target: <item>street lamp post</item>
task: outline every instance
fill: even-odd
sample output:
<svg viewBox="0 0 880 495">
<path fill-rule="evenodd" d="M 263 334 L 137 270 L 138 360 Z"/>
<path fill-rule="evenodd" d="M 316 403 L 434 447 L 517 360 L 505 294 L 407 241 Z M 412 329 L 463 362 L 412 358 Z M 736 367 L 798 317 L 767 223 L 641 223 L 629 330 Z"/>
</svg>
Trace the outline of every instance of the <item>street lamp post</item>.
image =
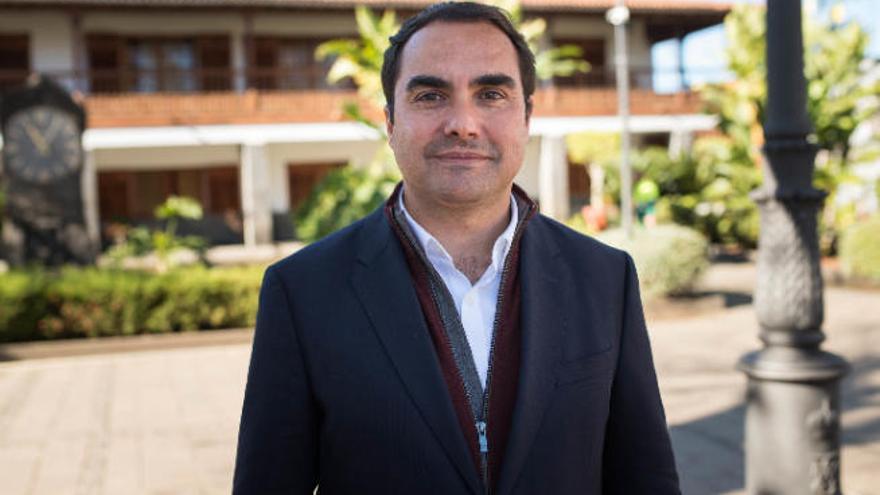
<svg viewBox="0 0 880 495">
<path fill-rule="evenodd" d="M 618 111 L 621 127 L 621 161 L 620 165 L 621 183 L 620 193 L 621 199 L 621 223 L 628 239 L 633 237 L 632 178 L 629 155 L 630 151 L 629 104 L 629 80 L 628 59 L 626 37 L 626 26 L 631 15 L 625 4 L 625 0 L 617 0 L 615 6 L 606 12 L 606 20 L 614 26 L 614 42 L 616 78 L 616 87 L 618 98 Z"/>
<path fill-rule="evenodd" d="M 819 263 L 817 213 L 826 194 L 812 187 L 816 146 L 807 140 L 812 128 L 806 110 L 806 83 L 803 70 L 803 49 L 800 0 L 774 0 L 767 3 L 767 105 L 766 109 L 763 184 L 752 196 L 759 206 L 761 218 L 755 305 L 763 348 L 741 357 L 739 367 L 748 377 L 745 437 L 747 491 L 751 494 L 802 495 L 833 495 L 841 493 L 839 480 L 840 380 L 849 367 L 843 359 L 819 348 L 823 339 L 823 285 Z"/>
</svg>

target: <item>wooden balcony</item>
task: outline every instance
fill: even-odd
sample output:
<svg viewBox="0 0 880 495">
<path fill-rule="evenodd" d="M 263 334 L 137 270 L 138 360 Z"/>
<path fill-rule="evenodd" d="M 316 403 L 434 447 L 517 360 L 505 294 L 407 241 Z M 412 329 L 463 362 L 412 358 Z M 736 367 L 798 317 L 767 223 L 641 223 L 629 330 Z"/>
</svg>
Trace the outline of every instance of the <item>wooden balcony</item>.
<svg viewBox="0 0 880 495">
<path fill-rule="evenodd" d="M 192 125 L 315 122 L 334 122 L 347 120 L 342 111 L 344 103 L 358 101 L 355 91 L 316 90 L 262 91 L 248 90 L 244 92 L 221 92 L 168 94 L 164 93 L 142 94 L 91 95 L 85 97 L 89 128 Z M 617 95 L 615 90 L 606 88 L 561 88 L 540 90 L 535 94 L 535 115 L 539 117 L 562 116 L 566 117 L 612 115 L 617 112 Z M 633 115 L 670 115 L 699 113 L 701 106 L 699 98 L 695 93 L 685 92 L 665 95 L 657 94 L 649 90 L 638 89 L 631 92 L 630 108 Z M 381 120 L 381 112 L 373 111 L 371 117 Z"/>
<path fill-rule="evenodd" d="M 356 92 L 349 87 L 314 89 L 306 82 L 321 79 L 301 72 L 253 70 L 239 74 L 198 71 L 166 71 L 159 73 L 140 73 L 93 71 L 85 75 L 57 74 L 53 76 L 67 87 L 79 92 L 87 110 L 88 126 L 94 128 L 195 125 L 290 123 L 327 123 L 347 120 L 342 109 L 345 104 L 359 100 Z M 614 115 L 617 111 L 617 95 L 612 74 L 594 71 L 578 79 L 569 79 L 561 86 L 538 90 L 535 96 L 535 117 L 559 116 L 563 117 Z M 658 94 L 650 89 L 652 72 L 645 69 L 635 69 L 631 75 L 632 85 L 630 107 L 632 115 L 670 115 L 699 113 L 701 106 L 698 95 L 687 91 L 670 94 Z M 367 112 L 374 120 L 381 121 L 383 115 L 378 108 Z"/>
<path fill-rule="evenodd" d="M 357 100 L 356 93 L 351 91 L 307 90 L 270 91 L 249 90 L 240 92 L 124 94 L 86 96 L 85 103 L 89 127 L 96 128 L 119 127 L 193 125 L 313 122 L 332 122 L 345 120 L 342 108 L 345 102 Z"/>
</svg>

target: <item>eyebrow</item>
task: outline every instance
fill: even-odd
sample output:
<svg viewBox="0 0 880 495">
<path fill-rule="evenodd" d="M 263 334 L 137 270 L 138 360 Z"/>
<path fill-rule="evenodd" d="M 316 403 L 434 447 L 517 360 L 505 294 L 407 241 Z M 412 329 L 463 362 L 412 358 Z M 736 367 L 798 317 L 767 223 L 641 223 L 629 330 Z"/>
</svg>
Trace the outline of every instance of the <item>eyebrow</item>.
<svg viewBox="0 0 880 495">
<path fill-rule="evenodd" d="M 510 88 L 515 88 L 516 84 L 514 79 L 508 75 L 501 73 L 494 73 L 478 76 L 470 81 L 470 86 L 498 86 Z M 451 83 L 437 76 L 425 75 L 416 75 L 409 79 L 406 86 L 408 92 L 420 87 L 427 87 L 441 89 L 447 89 L 451 88 Z"/>
<path fill-rule="evenodd" d="M 451 87 L 451 84 L 447 81 L 436 76 L 424 75 L 416 75 L 409 79 L 406 86 L 406 91 L 411 91 L 420 87 L 428 87 L 440 89 L 447 89 Z"/>
<path fill-rule="evenodd" d="M 510 88 L 515 88 L 516 86 L 514 79 L 508 75 L 501 73 L 496 73 L 494 74 L 489 74 L 483 75 L 471 80 L 470 85 L 473 86 L 500 86 Z"/>
</svg>

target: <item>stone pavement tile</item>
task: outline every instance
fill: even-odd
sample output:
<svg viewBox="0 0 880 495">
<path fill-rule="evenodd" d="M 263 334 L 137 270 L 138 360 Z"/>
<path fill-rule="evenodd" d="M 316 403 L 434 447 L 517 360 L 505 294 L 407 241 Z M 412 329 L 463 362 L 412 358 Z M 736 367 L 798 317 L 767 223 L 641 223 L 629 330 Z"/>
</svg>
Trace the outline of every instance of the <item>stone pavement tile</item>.
<svg viewBox="0 0 880 495">
<path fill-rule="evenodd" d="M 14 389 L 0 401 L 10 401 L 2 407 L 0 414 L 0 444 L 19 444 L 23 442 L 39 442 L 45 439 L 48 432 L 63 412 L 63 403 L 67 396 L 69 378 L 57 370 L 44 370 L 23 369 L 0 373 L 0 381 L 8 381 L 15 384 Z"/>
<path fill-rule="evenodd" d="M 94 491 L 96 495 L 134 494 L 144 493 L 144 477 L 143 440 L 140 435 L 123 435 L 117 433 L 111 438 L 107 447 L 107 462 L 101 489 Z"/>
<path fill-rule="evenodd" d="M 867 446 L 848 446 L 844 448 L 841 460 L 844 476 L 842 482 L 843 491 L 847 495 L 880 495 L 880 452 L 878 452 L 876 444 L 872 448 Z"/>
<path fill-rule="evenodd" d="M 234 469 L 235 451 L 230 447 L 236 445 L 236 437 L 225 437 L 216 440 L 210 444 L 197 445 L 193 447 L 193 454 L 196 473 L 198 477 L 197 484 L 200 489 L 200 493 L 228 493 L 231 489 L 232 474 Z"/>
<path fill-rule="evenodd" d="M 35 475 L 40 460 L 41 446 L 32 444 L 23 444 L 9 445 L 0 445 L 0 478 L 4 495 L 27 495 L 31 493 Z"/>
<path fill-rule="evenodd" d="M 193 492 L 198 489 L 192 452 L 187 439 L 178 431 L 151 432 L 145 436 L 143 444 L 144 468 L 144 489 L 146 493 L 180 493 Z"/>
<path fill-rule="evenodd" d="M 714 314 L 674 320 L 648 322 L 660 384 L 685 495 L 713 495 L 717 493 L 743 493 L 744 484 L 742 453 L 731 455 L 741 448 L 743 437 L 743 395 L 746 377 L 735 369 L 736 362 L 746 352 L 760 348 L 757 323 L 751 306 L 740 306 Z M 845 356 L 853 365 L 853 372 L 843 381 L 842 486 L 846 495 L 880 495 L 880 310 L 880 292 L 831 288 L 826 291 L 826 321 L 824 326 L 828 339 L 824 347 Z M 741 284 L 746 278 L 740 273 L 731 285 Z M 739 467 L 731 471 L 730 465 Z"/>
<path fill-rule="evenodd" d="M 744 482 L 744 474 L 742 458 L 742 453 L 740 449 L 730 449 L 725 446 L 720 446 L 710 438 L 690 429 L 678 428 L 672 428 L 670 432 L 680 476 L 680 484 L 683 495 L 704 495 L 730 493 L 741 489 Z M 713 455 L 706 455 L 709 451 Z"/>
<path fill-rule="evenodd" d="M 81 438 L 73 436 L 51 438 L 46 441 L 41 450 L 39 461 L 36 467 L 32 489 L 26 492 L 30 495 L 82 494 L 95 493 L 89 485 L 91 470 L 85 465 L 86 457 L 86 452 L 89 448 L 88 442 L 83 442 Z"/>
</svg>

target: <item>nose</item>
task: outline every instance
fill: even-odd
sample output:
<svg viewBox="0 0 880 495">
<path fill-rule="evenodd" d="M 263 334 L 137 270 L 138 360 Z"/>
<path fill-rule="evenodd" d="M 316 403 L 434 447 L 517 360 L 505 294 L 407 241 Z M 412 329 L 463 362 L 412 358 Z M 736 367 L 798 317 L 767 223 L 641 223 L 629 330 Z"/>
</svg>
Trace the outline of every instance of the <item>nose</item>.
<svg viewBox="0 0 880 495">
<path fill-rule="evenodd" d="M 471 101 L 458 101 L 451 105 L 444 126 L 444 134 L 449 137 L 456 137 L 460 139 L 470 140 L 479 137 L 479 120 L 476 109 Z"/>
</svg>

